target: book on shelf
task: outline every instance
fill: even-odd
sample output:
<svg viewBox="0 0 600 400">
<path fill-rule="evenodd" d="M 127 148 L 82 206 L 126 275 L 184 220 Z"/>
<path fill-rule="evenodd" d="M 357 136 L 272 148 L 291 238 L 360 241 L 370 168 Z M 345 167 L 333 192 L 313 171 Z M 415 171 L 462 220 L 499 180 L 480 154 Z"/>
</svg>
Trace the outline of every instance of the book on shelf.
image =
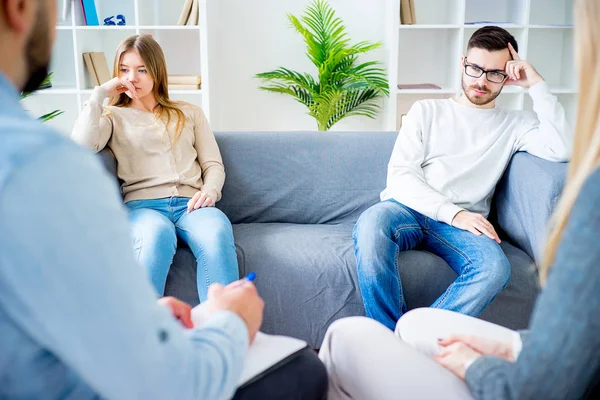
<svg viewBox="0 0 600 400">
<path fill-rule="evenodd" d="M 103 52 L 87 52 L 83 54 L 84 61 L 91 78 L 95 86 L 101 85 L 111 79 L 111 75 L 108 66 L 105 56 Z"/>
<path fill-rule="evenodd" d="M 178 85 L 200 85 L 201 83 L 201 76 L 197 75 L 186 75 L 180 74 L 182 75 L 169 75 L 168 77 L 168 81 L 169 85 L 173 84 Z"/>
<path fill-rule="evenodd" d="M 193 0 L 192 7 L 191 6 L 190 16 L 187 22 L 187 25 L 198 25 L 199 17 L 199 0 Z"/>
<path fill-rule="evenodd" d="M 414 0 L 401 0 L 400 9 L 400 16 L 401 24 L 406 25 L 416 24 L 416 20 L 415 7 Z"/>
<path fill-rule="evenodd" d="M 169 83 L 168 85 L 168 89 L 171 90 L 198 90 L 202 87 L 201 86 L 200 84 L 173 84 Z"/>
<path fill-rule="evenodd" d="M 91 26 L 99 26 L 99 22 L 95 4 L 95 0 L 81 0 L 81 2 L 84 18 L 86 25 Z"/>
<path fill-rule="evenodd" d="M 193 0 L 186 0 L 185 2 L 181 13 L 177 24 L 180 25 L 186 25 L 188 20 L 189 19 L 192 6 Z"/>
<path fill-rule="evenodd" d="M 437 85 L 430 83 L 420 83 L 416 84 L 399 84 L 397 85 L 398 89 L 404 90 L 423 89 L 441 89 L 441 87 Z"/>
<path fill-rule="evenodd" d="M 199 0 L 186 0 L 181 13 L 177 25 L 198 25 L 199 17 Z"/>
</svg>

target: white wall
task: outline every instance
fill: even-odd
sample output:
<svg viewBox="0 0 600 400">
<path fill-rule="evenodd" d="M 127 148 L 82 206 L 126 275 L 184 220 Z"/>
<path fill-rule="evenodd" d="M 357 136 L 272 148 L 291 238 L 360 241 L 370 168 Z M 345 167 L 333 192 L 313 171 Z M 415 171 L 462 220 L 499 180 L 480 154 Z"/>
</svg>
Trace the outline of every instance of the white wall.
<svg viewBox="0 0 600 400">
<path fill-rule="evenodd" d="M 302 36 L 296 32 L 287 19 L 287 12 L 300 17 L 310 0 L 255 0 L 242 2 L 238 0 L 221 0 L 209 3 L 210 7 L 219 7 L 218 11 L 210 10 L 210 17 L 218 17 L 218 24 L 213 19 L 209 25 L 218 31 L 210 31 L 210 52 L 218 57 L 210 56 L 211 94 L 211 124 L 215 130 L 316 130 L 316 121 L 308 115 L 306 107 L 286 95 L 259 91 L 260 80 L 253 78 L 256 73 L 269 71 L 281 66 L 301 72 L 308 72 L 316 76 L 316 69 L 305 54 L 305 46 Z M 390 2 L 382 0 L 371 1 L 359 0 L 329 0 L 329 4 L 336 10 L 336 15 L 343 20 L 352 43 L 363 41 L 381 41 L 384 46 L 364 56 L 360 61 L 379 60 L 388 65 L 389 46 L 396 44 L 384 41 L 392 36 L 385 30 L 398 28 L 384 25 L 382 21 L 397 21 L 393 18 L 386 18 Z M 333 130 L 383 130 L 385 117 L 383 111 L 376 120 L 363 117 L 351 117 L 336 124 Z"/>
</svg>

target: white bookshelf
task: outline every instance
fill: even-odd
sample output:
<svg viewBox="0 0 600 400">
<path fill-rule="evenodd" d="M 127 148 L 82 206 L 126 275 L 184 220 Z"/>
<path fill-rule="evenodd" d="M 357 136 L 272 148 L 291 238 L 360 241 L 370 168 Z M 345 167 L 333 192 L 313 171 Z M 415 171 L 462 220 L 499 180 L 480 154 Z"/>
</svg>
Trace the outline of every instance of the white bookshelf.
<svg viewBox="0 0 600 400">
<path fill-rule="evenodd" d="M 79 1 L 72 3 L 72 11 L 66 21 L 62 20 L 62 0 L 58 2 L 58 25 L 50 70 L 54 73 L 53 87 L 36 93 L 23 101 L 25 108 L 35 116 L 41 115 L 56 108 L 62 109 L 66 113 L 47 123 L 68 134 L 84 103 L 90 96 L 93 86 L 81 53 L 95 51 L 104 52 L 111 74 L 117 45 L 128 36 L 136 34 L 151 34 L 161 44 L 167 60 L 169 74 L 193 74 L 202 75 L 204 81 L 209 77 L 202 45 L 206 25 L 186 26 L 176 25 L 185 0 L 95 0 L 99 20 L 102 25 L 104 18 L 121 14 L 125 16 L 126 26 L 85 26 Z M 190 102 L 209 109 L 208 101 L 203 101 L 209 92 L 209 84 L 203 81 L 201 90 L 180 90 L 170 91 L 171 98 Z"/>
<path fill-rule="evenodd" d="M 82 56 L 86 51 L 103 51 L 111 70 L 116 47 L 123 39 L 132 34 L 151 33 L 162 46 L 166 56 L 169 72 L 173 74 L 198 74 L 202 76 L 202 90 L 170 91 L 171 97 L 202 106 L 214 130 L 316 130 L 316 124 L 303 107 L 288 96 L 258 91 L 259 82 L 253 75 L 283 66 L 314 74 L 315 69 L 306 58 L 303 40 L 290 26 L 285 14 L 301 15 L 311 0 L 201 0 L 199 26 L 177 26 L 177 21 L 185 0 L 96 0 L 100 24 L 106 16 L 124 14 L 127 26 L 84 27 L 79 2 L 73 3 L 74 9 L 67 21 L 60 21 L 62 1 L 58 1 L 59 22 L 51 69 L 55 75 L 52 89 L 41 91 L 24 101 L 25 107 L 37 116 L 59 107 L 66 112 L 49 123 L 65 133 L 69 132 L 85 100 L 89 97 L 92 87 Z M 573 53 L 573 0 L 414 0 L 417 24 L 400 25 L 400 0 L 328 0 L 344 22 L 352 43 L 365 40 L 382 42 L 383 46 L 362 59 L 381 61 L 388 70 L 390 96 L 382 101 L 382 110 L 376 120 L 354 117 L 343 120 L 335 126 L 334 130 L 397 130 L 401 116 L 418 100 L 428 98 L 446 98 L 460 93 L 461 61 L 470 35 L 482 25 L 468 24 L 474 21 L 496 21 L 516 37 L 521 57 L 530 61 L 546 80 L 567 111 L 568 118 L 573 121 L 577 100 Z M 532 110 L 531 100 L 526 90 L 508 86 L 498 98 L 498 105 L 509 108 Z M 398 90 L 397 83 L 435 83 L 441 90 Z"/>
<path fill-rule="evenodd" d="M 487 25 L 498 25 L 508 30 L 518 40 L 520 57 L 530 61 L 549 84 L 553 93 L 557 95 L 566 110 L 569 120 L 573 123 L 576 107 L 576 84 L 573 55 L 573 0 L 414 0 L 417 24 L 411 25 L 398 24 L 399 34 L 398 56 L 400 65 L 396 79 L 390 86 L 397 95 L 389 100 L 397 103 L 389 108 L 396 110 L 396 115 L 388 117 L 388 124 L 393 119 L 397 130 L 401 115 L 406 113 L 414 101 L 427 98 L 442 98 L 461 92 L 460 79 L 462 71 L 460 59 L 465 53 L 469 38 L 479 27 Z M 526 90 L 515 87 L 506 87 L 498 98 L 498 105 L 514 109 L 532 110 L 532 102 Z M 395 89 L 397 83 L 435 83 L 443 90 L 403 90 Z M 496 23 L 470 24 L 477 21 L 493 21 Z"/>
</svg>

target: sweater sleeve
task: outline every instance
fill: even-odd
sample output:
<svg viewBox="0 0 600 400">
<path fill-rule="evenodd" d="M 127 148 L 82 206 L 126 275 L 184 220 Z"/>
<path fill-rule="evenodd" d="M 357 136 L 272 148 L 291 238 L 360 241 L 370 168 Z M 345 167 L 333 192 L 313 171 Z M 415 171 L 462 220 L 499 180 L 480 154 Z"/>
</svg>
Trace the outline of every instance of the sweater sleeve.
<svg viewBox="0 0 600 400">
<path fill-rule="evenodd" d="M 198 108 L 195 114 L 194 128 L 195 140 L 194 145 L 198 155 L 198 160 L 201 166 L 203 183 L 201 190 L 207 193 L 211 193 L 216 196 L 215 201 L 221 200 L 221 193 L 225 179 L 225 171 L 220 152 L 216 141 L 207 119 L 202 109 Z"/>
<path fill-rule="evenodd" d="M 102 104 L 107 95 L 106 90 L 99 86 L 96 86 L 89 100 L 84 103 L 84 107 L 73 128 L 71 136 L 73 140 L 81 145 L 91 149 L 96 152 L 101 151 L 107 144 L 112 134 L 113 126 L 109 116 L 105 114 Z"/>
<path fill-rule="evenodd" d="M 593 382 L 600 370 L 600 318 L 600 297 L 597 292 L 600 285 L 600 207 L 600 169 L 587 180 L 581 191 L 572 211 L 557 252 L 553 268 L 546 286 L 540 295 L 533 314 L 529 334 L 523 336 L 523 348 L 516 362 L 512 363 L 489 356 L 484 356 L 475 361 L 466 371 L 466 381 L 476 399 L 517 399 L 582 398 Z"/>
<path fill-rule="evenodd" d="M 450 225 L 455 215 L 463 209 L 455 205 L 446 197 L 429 186 L 425 179 L 422 166 L 425 156 L 425 146 L 423 142 L 423 112 L 421 102 L 416 102 L 404 119 L 388 165 L 387 186 L 384 192 L 388 198 L 393 198 L 404 205 L 413 209 L 426 216 L 436 220 L 444 222 Z"/>
<path fill-rule="evenodd" d="M 550 91 L 547 82 L 540 82 L 529 88 L 529 93 L 533 101 L 533 107 L 538 119 L 531 118 L 530 122 L 522 124 L 526 127 L 525 132 L 519 139 L 517 143 L 517 151 L 524 151 L 541 158 L 548 160 L 561 162 L 568 161 L 571 151 L 572 131 L 566 119 L 565 113 L 564 109 L 556 97 Z"/>
</svg>

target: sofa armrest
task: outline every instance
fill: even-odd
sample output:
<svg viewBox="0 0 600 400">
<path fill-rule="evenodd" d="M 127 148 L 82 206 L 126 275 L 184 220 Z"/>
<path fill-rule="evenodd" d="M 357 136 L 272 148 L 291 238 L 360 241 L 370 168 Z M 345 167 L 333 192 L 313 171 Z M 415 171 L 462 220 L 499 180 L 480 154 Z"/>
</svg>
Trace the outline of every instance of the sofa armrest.
<svg viewBox="0 0 600 400">
<path fill-rule="evenodd" d="M 547 233 L 547 224 L 565 183 L 568 164 L 548 161 L 523 152 L 514 155 L 496 189 L 495 202 L 497 222 L 501 230 L 507 235 L 509 239 L 528 254 L 537 264 L 541 261 L 543 248 Z"/>
<path fill-rule="evenodd" d="M 115 183 L 119 189 L 119 192 L 122 182 L 117 176 L 117 162 L 115 157 L 111 150 L 107 148 L 105 148 L 97 154 L 109 175 L 113 177 Z"/>
<path fill-rule="evenodd" d="M 97 153 L 100 158 L 102 162 L 102 163 L 109 174 L 110 174 L 115 177 L 117 176 L 116 171 L 116 159 L 111 151 L 107 148 L 106 148 L 101 151 Z"/>
</svg>

